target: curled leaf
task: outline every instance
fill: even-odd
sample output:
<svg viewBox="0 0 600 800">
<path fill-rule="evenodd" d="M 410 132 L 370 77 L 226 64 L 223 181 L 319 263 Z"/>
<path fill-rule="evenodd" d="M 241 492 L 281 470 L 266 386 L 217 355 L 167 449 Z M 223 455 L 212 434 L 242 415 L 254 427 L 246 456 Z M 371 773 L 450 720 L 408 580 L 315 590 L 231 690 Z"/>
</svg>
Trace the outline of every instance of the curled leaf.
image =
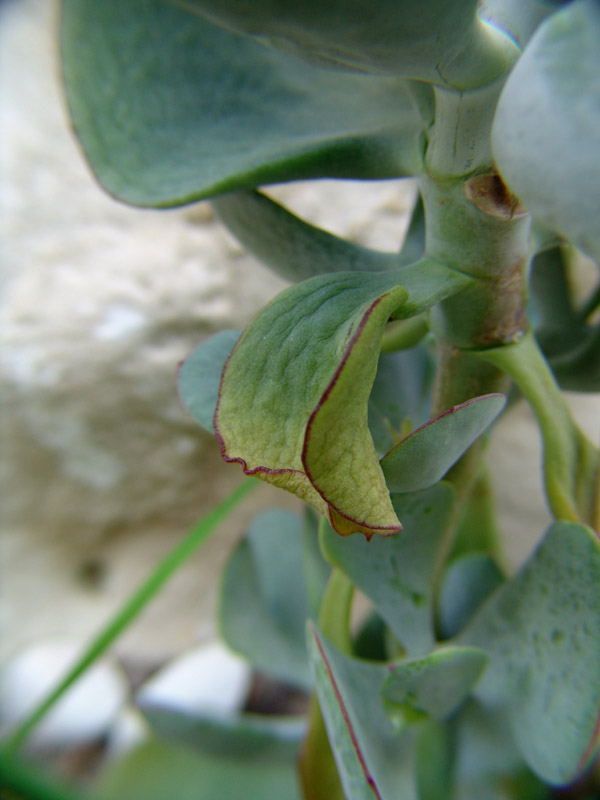
<svg viewBox="0 0 600 800">
<path fill-rule="evenodd" d="M 224 460 L 240 463 L 244 471 L 292 492 L 328 516 L 334 529 L 343 536 L 358 531 L 369 537 L 376 533 L 389 536 L 402 528 L 394 510 L 367 423 L 367 405 L 375 376 L 383 328 L 391 316 L 418 314 L 444 296 L 462 288 L 466 278 L 434 262 L 424 260 L 408 267 L 377 273 L 340 273 L 318 276 L 283 292 L 257 316 L 236 344 L 223 372 L 214 424 Z"/>
</svg>

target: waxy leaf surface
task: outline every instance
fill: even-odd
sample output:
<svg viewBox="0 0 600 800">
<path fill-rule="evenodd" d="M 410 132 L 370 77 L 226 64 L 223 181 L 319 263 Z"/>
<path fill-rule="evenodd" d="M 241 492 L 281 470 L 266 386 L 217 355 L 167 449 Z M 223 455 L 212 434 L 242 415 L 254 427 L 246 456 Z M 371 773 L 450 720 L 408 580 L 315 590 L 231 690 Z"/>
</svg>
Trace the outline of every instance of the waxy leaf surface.
<svg viewBox="0 0 600 800">
<path fill-rule="evenodd" d="M 487 601 L 459 638 L 460 643 L 476 645 L 489 655 L 490 663 L 475 691 L 476 695 L 488 709 L 508 713 L 513 734 L 526 762 L 544 780 L 553 784 L 564 784 L 573 780 L 585 767 L 597 746 L 600 724 L 600 542 L 591 530 L 577 523 L 556 522 L 531 558 L 512 580 L 502 585 Z"/>
<path fill-rule="evenodd" d="M 414 748 L 411 731 L 398 737 L 384 711 L 381 695 L 381 687 L 388 674 L 388 666 L 359 660 L 343 655 L 310 624 L 308 630 L 308 646 L 320 705 L 346 797 L 351 800 L 416 800 L 412 761 Z"/>
<path fill-rule="evenodd" d="M 218 399 L 219 386 L 224 365 L 241 333 L 236 330 L 226 330 L 213 335 L 196 348 L 181 365 L 178 374 L 178 388 L 180 396 L 191 415 L 205 430 L 214 433 L 213 421 Z"/>
<path fill-rule="evenodd" d="M 244 759 L 253 758 L 262 761 L 295 763 L 299 749 L 306 732 L 306 721 L 300 716 L 286 716 L 250 714 L 243 713 L 229 716 L 200 716 L 176 710 L 142 704 L 141 710 L 152 730 L 162 739 L 171 743 L 183 745 L 219 757 L 226 756 Z"/>
<path fill-rule="evenodd" d="M 382 456 L 397 442 L 398 433 L 407 419 L 412 426 L 418 426 L 425 422 L 429 416 L 430 394 L 434 373 L 434 361 L 431 354 L 421 345 L 412 349 L 380 354 L 377 372 L 369 400 L 368 410 L 369 416 L 369 426 L 378 454 Z"/>
<path fill-rule="evenodd" d="M 487 664 L 488 658 L 482 650 L 472 647 L 446 647 L 436 651 L 423 658 L 404 661 L 391 667 L 382 689 L 386 712 L 397 728 L 401 731 L 406 725 L 427 717 L 438 720 L 443 720 L 450 716 L 467 697 L 476 683 Z"/>
<path fill-rule="evenodd" d="M 284 279 L 295 282 L 328 272 L 357 270 L 362 271 L 387 269 L 400 265 L 399 254 L 375 251 L 347 241 L 304 221 L 264 194 L 254 191 L 241 191 L 225 195 L 213 201 L 213 206 L 222 221 L 247 250 Z"/>
<path fill-rule="evenodd" d="M 600 4 L 595 0 L 576 0 L 544 21 L 536 32 L 507 80 L 497 108 L 492 134 L 494 155 L 503 178 L 525 206 L 544 223 L 573 241 L 583 251 L 600 261 L 600 227 L 597 222 L 600 205 L 600 69 Z"/>
<path fill-rule="evenodd" d="M 320 591 L 314 584 L 314 573 L 316 569 L 327 570 L 322 558 L 306 539 L 316 539 L 316 532 L 303 529 L 300 517 L 292 512 L 281 510 L 268 510 L 253 519 L 247 534 L 239 543 L 229 559 L 222 578 L 219 616 L 222 635 L 230 647 L 246 656 L 258 669 L 283 681 L 307 689 L 311 682 L 305 648 L 305 625 L 319 599 L 314 593 Z M 306 573 L 312 577 L 310 593 Z"/>
<path fill-rule="evenodd" d="M 396 533 L 401 527 L 394 511 L 368 427 L 367 403 L 376 372 L 381 335 L 390 316 L 416 315 L 446 295 L 462 288 L 469 279 L 436 263 L 424 260 L 408 267 L 381 273 L 341 273 L 319 276 L 286 290 L 260 312 L 239 340 L 226 365 L 221 384 L 215 426 L 224 459 L 241 463 L 244 471 L 293 492 L 321 512 L 327 513 L 335 530 L 344 535 L 359 531 L 368 535 Z"/>
<path fill-rule="evenodd" d="M 404 82 L 395 78 L 364 76 L 322 70 L 216 26 L 177 3 L 160 0 L 65 0 L 62 7 L 61 41 L 66 93 L 75 129 L 96 176 L 108 192 L 133 205 L 170 206 L 257 185 L 303 178 L 327 177 L 384 178 L 413 174 L 420 164 L 418 137 L 421 126 Z"/>
<path fill-rule="evenodd" d="M 432 598 L 433 594 L 432 585 L 444 536 L 452 517 L 456 491 L 449 484 L 441 483 L 425 491 L 408 495 L 393 495 L 394 506 L 405 527 L 399 536 L 387 538 L 376 537 L 368 543 L 362 536 L 343 539 L 327 530 L 321 541 L 327 559 L 347 574 L 355 585 L 368 596 L 399 641 L 412 656 L 424 656 L 434 647 Z"/>
<path fill-rule="evenodd" d="M 396 445 L 383 457 L 381 464 L 390 492 L 411 492 L 426 488 L 439 481 L 460 457 L 489 426 L 505 406 L 506 400 L 503 395 L 494 394 L 482 396 L 452 407 L 439 416 L 420 427 Z"/>
<path fill-rule="evenodd" d="M 459 634 L 483 602 L 504 580 L 501 570 L 493 559 L 485 553 L 469 553 L 454 560 L 446 569 L 441 585 L 438 598 L 438 622 L 442 638 L 449 639 Z"/>
<path fill-rule="evenodd" d="M 151 740 L 126 753 L 123 758 L 110 762 L 101 773 L 94 787 L 94 796 L 102 800 L 163 800 L 170 797 L 180 800 L 214 800 L 218 798 L 243 798 L 247 800 L 301 800 L 294 759 L 284 761 L 270 758 L 268 748 L 258 756 L 250 750 L 250 757 L 240 758 L 240 754 L 195 751 L 186 746 L 166 743 L 158 739 Z"/>
<path fill-rule="evenodd" d="M 477 0 L 371 0 L 367 13 L 363 0 L 343 0 L 334 4 L 324 4 L 316 0 L 299 3 L 294 0 L 255 0 L 251 4 L 240 0 L 185 0 L 186 7 L 198 10 L 226 27 L 256 36 L 259 40 L 328 68 L 397 75 L 463 88 L 486 84 L 507 70 L 513 47 L 497 32 L 490 31 L 476 14 Z"/>
</svg>

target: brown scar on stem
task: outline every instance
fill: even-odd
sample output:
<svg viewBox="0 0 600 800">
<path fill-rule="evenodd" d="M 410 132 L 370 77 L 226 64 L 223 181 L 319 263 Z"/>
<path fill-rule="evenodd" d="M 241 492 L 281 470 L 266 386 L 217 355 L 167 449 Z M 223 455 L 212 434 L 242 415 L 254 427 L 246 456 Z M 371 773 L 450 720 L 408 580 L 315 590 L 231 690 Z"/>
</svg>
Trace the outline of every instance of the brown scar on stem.
<svg viewBox="0 0 600 800">
<path fill-rule="evenodd" d="M 464 189 L 466 197 L 482 212 L 498 219 L 509 220 L 527 213 L 519 198 L 512 194 L 498 173 L 494 172 L 475 176 L 465 182 Z"/>
</svg>

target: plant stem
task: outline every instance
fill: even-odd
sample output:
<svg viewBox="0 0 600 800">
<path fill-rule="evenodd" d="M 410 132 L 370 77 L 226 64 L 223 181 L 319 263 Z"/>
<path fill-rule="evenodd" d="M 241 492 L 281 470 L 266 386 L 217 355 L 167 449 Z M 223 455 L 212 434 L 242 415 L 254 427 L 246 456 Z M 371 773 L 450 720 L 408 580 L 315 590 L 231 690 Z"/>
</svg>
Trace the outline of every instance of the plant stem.
<svg viewBox="0 0 600 800">
<path fill-rule="evenodd" d="M 429 325 L 425 315 L 420 315 L 406 320 L 400 320 L 389 323 L 386 327 L 384 332 L 380 349 L 382 353 L 387 353 L 414 347 L 425 337 L 429 330 Z"/>
<path fill-rule="evenodd" d="M 322 715 L 317 695 L 313 692 L 309 712 L 308 731 L 299 760 L 299 771 L 305 800 L 344 800 L 345 796 L 341 785 L 337 768 Z M 352 649 L 349 627 L 354 587 L 349 578 L 337 568 L 333 568 L 321 605 L 318 621 L 319 629 L 338 649 L 345 653 L 350 653 Z M 327 522 L 323 518 L 319 527 L 322 532 Z"/>
<path fill-rule="evenodd" d="M 572 418 L 571 412 L 532 334 L 528 334 L 517 344 L 477 352 L 478 357 L 504 370 L 515 382 L 530 404 L 538 421 L 544 445 L 544 469 L 547 498 L 552 512 L 557 519 L 576 521 L 594 525 L 594 509 L 596 502 L 598 472 L 600 463 L 598 451 L 579 429 Z"/>
<path fill-rule="evenodd" d="M 258 483 L 257 478 L 245 481 L 192 528 L 181 542 L 163 558 L 153 571 L 91 642 L 68 673 L 58 684 L 34 709 L 4 744 L 3 751 L 10 753 L 16 751 L 22 746 L 38 724 L 71 686 L 108 648 L 139 614 L 172 576 L 188 559 L 235 507 Z"/>
</svg>

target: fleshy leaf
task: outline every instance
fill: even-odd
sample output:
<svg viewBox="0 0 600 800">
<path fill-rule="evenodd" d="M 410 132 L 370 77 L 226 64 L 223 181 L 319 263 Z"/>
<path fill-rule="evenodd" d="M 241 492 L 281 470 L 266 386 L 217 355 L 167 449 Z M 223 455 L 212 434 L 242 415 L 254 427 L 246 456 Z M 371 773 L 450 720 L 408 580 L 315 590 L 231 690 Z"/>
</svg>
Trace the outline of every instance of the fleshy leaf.
<svg viewBox="0 0 600 800">
<path fill-rule="evenodd" d="M 322 273 L 356 270 L 363 271 L 388 269 L 399 265 L 400 259 L 398 253 L 386 253 L 373 250 L 354 244 L 306 222 L 263 194 L 255 191 L 240 191 L 225 195 L 213 201 L 213 206 L 222 221 L 247 250 L 284 279 L 294 282 L 307 279 Z"/>
<path fill-rule="evenodd" d="M 306 730 L 306 721 L 300 716 L 281 717 L 274 715 L 242 714 L 230 717 L 200 716 L 164 708 L 142 705 L 141 709 L 153 732 L 165 741 L 186 746 L 219 757 L 226 756 L 247 759 L 251 757 L 260 760 L 294 763 Z"/>
<path fill-rule="evenodd" d="M 398 433 L 407 419 L 413 425 L 420 425 L 426 421 L 429 414 L 430 394 L 434 373 L 434 362 L 430 353 L 421 345 L 412 349 L 380 354 L 377 372 L 368 403 L 369 426 L 378 454 L 382 455 L 390 449 L 398 437 Z"/>
<path fill-rule="evenodd" d="M 66 0 L 62 5 L 61 43 L 67 98 L 76 132 L 96 176 L 109 193 L 133 205 L 170 206 L 262 184 L 319 177 L 369 178 L 377 179 L 415 174 L 420 162 L 418 137 L 421 125 L 404 82 L 394 78 L 356 75 L 322 70 L 216 26 L 177 3 L 160 0 Z"/>
<path fill-rule="evenodd" d="M 343 655 L 310 624 L 308 630 L 308 646 L 321 708 L 347 800 L 395 800 L 415 797 L 412 758 L 414 748 L 411 731 L 398 737 L 384 711 L 380 691 L 388 672 L 387 666 L 359 660 Z"/>
<path fill-rule="evenodd" d="M 311 558 L 318 562 L 316 566 L 326 568 L 320 555 L 314 547 L 307 551 L 306 537 L 316 538 L 316 531 L 302 530 L 301 517 L 291 512 L 280 510 L 264 511 L 253 519 L 247 534 L 239 543 L 229 559 L 222 578 L 219 616 L 222 635 L 230 647 L 246 656 L 258 669 L 283 681 L 307 689 L 311 682 L 306 656 L 305 637 L 306 620 L 311 616 L 311 599 L 314 605 L 319 598 L 310 598 L 302 564 Z"/>
<path fill-rule="evenodd" d="M 344 0 L 333 7 L 315 0 L 299 3 L 294 0 L 255 0 L 251 4 L 234 0 L 185 0 L 185 6 L 195 9 L 228 28 L 249 34 L 268 44 L 330 69 L 352 69 L 375 74 L 398 75 L 460 88 L 472 88 L 492 81 L 507 70 L 514 46 L 496 30 L 485 25 L 476 13 L 478 0 L 371 0 L 367 15 L 362 0 Z"/>
<path fill-rule="evenodd" d="M 317 277 L 287 289 L 258 314 L 237 343 L 223 373 L 215 424 L 224 460 L 239 462 L 247 474 L 254 474 L 297 495 L 329 517 L 337 533 L 392 534 L 401 528 L 392 506 L 367 423 L 367 404 L 376 371 L 381 335 L 390 316 L 410 316 L 424 310 L 443 297 L 462 288 L 469 279 L 434 262 L 424 260 L 408 267 L 381 273 L 336 273 Z"/>
<path fill-rule="evenodd" d="M 486 553 L 470 553 L 452 562 L 445 571 L 438 598 L 438 612 L 440 632 L 443 638 L 451 638 L 457 635 L 465 626 L 485 599 L 503 582 L 504 578 L 496 562 Z"/>
<path fill-rule="evenodd" d="M 597 223 L 600 199 L 600 83 L 597 78 L 600 73 L 600 6 L 596 0 L 576 0 L 554 14 L 541 24 L 508 78 L 497 108 L 492 134 L 494 156 L 505 181 L 526 207 L 551 229 L 559 231 L 584 251 L 600 261 L 600 228 Z"/>
<path fill-rule="evenodd" d="M 179 800 L 214 800 L 218 798 L 243 798 L 247 800 L 300 800 L 301 795 L 293 759 L 286 762 L 269 758 L 268 748 L 260 759 L 251 751 L 245 758 L 235 757 L 224 752 L 219 755 L 192 750 L 184 746 L 178 746 L 153 739 L 129 752 L 121 759 L 109 763 L 101 773 L 94 789 L 94 796 L 102 800 L 164 800 L 169 797 L 175 797 Z"/>
<path fill-rule="evenodd" d="M 401 730 L 407 725 L 427 717 L 437 720 L 443 720 L 449 717 L 468 696 L 487 664 L 488 658 L 482 650 L 472 647 L 446 647 L 437 650 L 423 658 L 404 661 L 392 666 L 382 689 L 385 708 L 396 729 Z"/>
<path fill-rule="evenodd" d="M 178 374 L 178 388 L 181 399 L 194 419 L 209 432 L 214 433 L 213 421 L 218 399 L 218 395 L 221 376 L 224 366 L 241 332 L 236 330 L 224 330 L 210 337 L 194 350 L 180 366 Z"/>
<path fill-rule="evenodd" d="M 321 540 L 324 553 L 328 560 L 347 574 L 355 585 L 371 600 L 392 631 L 409 653 L 414 656 L 425 656 L 434 646 L 432 598 L 432 584 L 445 532 L 451 520 L 454 508 L 455 492 L 452 486 L 442 483 L 420 493 L 393 496 L 394 505 L 399 517 L 403 520 L 404 530 L 400 536 L 387 538 L 376 537 L 368 543 L 361 537 L 342 539 L 327 530 Z"/>
<path fill-rule="evenodd" d="M 426 488 L 438 482 L 460 457 L 487 428 L 503 409 L 506 402 L 505 396 L 498 394 L 491 394 L 482 396 L 452 407 L 439 416 L 420 427 L 392 448 L 381 460 L 381 466 L 388 486 L 391 492 L 411 492 Z"/>
<path fill-rule="evenodd" d="M 481 647 L 490 656 L 490 663 L 476 690 L 476 695 L 488 709 L 508 713 L 513 734 L 526 762 L 544 780 L 553 784 L 567 784 L 584 769 L 598 744 L 600 712 L 600 543 L 591 530 L 577 523 L 559 522 L 553 525 L 531 558 L 512 580 L 502 585 L 487 601 L 460 637 L 458 642 Z"/>
</svg>

